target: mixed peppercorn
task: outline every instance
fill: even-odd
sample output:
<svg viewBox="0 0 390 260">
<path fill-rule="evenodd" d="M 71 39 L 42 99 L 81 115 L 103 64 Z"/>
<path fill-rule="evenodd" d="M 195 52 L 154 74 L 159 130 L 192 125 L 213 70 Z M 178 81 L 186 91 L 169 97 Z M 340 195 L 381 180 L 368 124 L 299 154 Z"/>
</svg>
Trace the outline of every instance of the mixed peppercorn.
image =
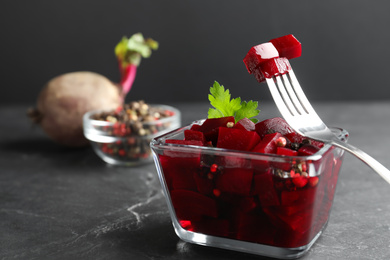
<svg viewBox="0 0 390 260">
<path fill-rule="evenodd" d="M 115 110 L 106 112 L 102 112 L 95 114 L 90 118 L 93 120 L 98 120 L 108 122 L 109 124 L 102 126 L 98 126 L 97 130 L 102 131 L 109 136 L 123 137 L 115 142 L 109 143 L 99 143 L 100 149 L 104 154 L 121 159 L 135 159 L 148 158 L 151 154 L 149 146 L 152 136 L 170 127 L 171 122 L 164 122 L 164 119 L 173 116 L 174 112 L 161 108 L 162 107 L 151 106 L 141 100 L 142 101 L 134 101 L 119 107 Z"/>
</svg>

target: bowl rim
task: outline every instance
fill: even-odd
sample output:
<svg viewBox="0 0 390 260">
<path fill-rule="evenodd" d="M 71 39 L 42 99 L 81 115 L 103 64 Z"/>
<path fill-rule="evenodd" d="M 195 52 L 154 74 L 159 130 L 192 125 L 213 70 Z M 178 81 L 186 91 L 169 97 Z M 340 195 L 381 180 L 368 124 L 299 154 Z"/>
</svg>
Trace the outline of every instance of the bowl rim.
<svg viewBox="0 0 390 260">
<path fill-rule="evenodd" d="M 261 160 L 271 160 L 280 162 L 284 162 L 294 160 L 306 160 L 317 161 L 321 159 L 327 151 L 328 152 L 332 147 L 332 145 L 326 142 L 323 147 L 316 153 L 312 155 L 302 156 L 289 156 L 273 154 L 262 153 L 247 151 L 242 151 L 230 149 L 211 147 L 191 145 L 176 144 L 168 143 L 164 141 L 172 137 L 181 133 L 188 129 L 195 123 L 200 123 L 206 119 L 202 119 L 193 122 L 189 125 L 179 128 L 164 134 L 158 136 L 152 139 L 150 143 L 151 148 L 155 150 L 167 150 L 175 152 L 184 152 L 188 153 L 195 152 L 200 152 L 208 154 L 217 154 L 220 156 L 231 156 L 250 159 Z M 346 142 L 349 136 L 348 131 L 342 128 L 336 127 L 329 127 L 336 135 L 339 139 Z"/>
<path fill-rule="evenodd" d="M 180 114 L 181 116 L 180 110 L 172 106 L 167 105 L 163 104 L 147 104 L 151 107 L 155 107 L 155 108 L 159 107 L 164 108 L 173 112 L 174 112 L 174 114 L 165 118 L 160 119 L 148 122 L 142 122 L 143 125 L 153 125 L 157 124 L 164 123 L 175 120 L 177 118 L 181 119 L 180 118 Z M 103 121 L 105 120 L 97 120 L 91 119 L 91 116 L 97 113 L 107 112 L 111 112 L 115 110 L 113 109 L 94 109 L 96 110 L 91 110 L 87 112 L 83 115 L 83 122 L 90 122 L 95 125 L 100 126 L 112 126 L 117 123 Z"/>
<path fill-rule="evenodd" d="M 143 126 L 147 126 L 156 125 L 167 123 L 174 122 L 174 125 L 167 128 L 159 131 L 153 134 L 146 135 L 142 136 L 135 135 L 127 136 L 120 136 L 110 135 L 103 131 L 99 131 L 94 128 L 97 127 L 113 127 L 116 123 L 100 120 L 96 120 L 90 119 L 92 115 L 97 113 L 106 112 L 104 111 L 110 112 L 114 109 L 99 109 L 93 110 L 86 112 L 83 116 L 83 131 L 84 135 L 89 141 L 93 142 L 106 143 L 110 143 L 115 142 L 119 140 L 124 140 L 130 137 L 146 139 L 151 139 L 155 137 L 166 133 L 178 128 L 181 124 L 181 114 L 180 110 L 172 106 L 161 104 L 148 104 L 149 106 L 154 107 L 159 107 L 174 112 L 174 114 L 165 118 L 160 119 L 149 122 L 141 122 Z"/>
</svg>

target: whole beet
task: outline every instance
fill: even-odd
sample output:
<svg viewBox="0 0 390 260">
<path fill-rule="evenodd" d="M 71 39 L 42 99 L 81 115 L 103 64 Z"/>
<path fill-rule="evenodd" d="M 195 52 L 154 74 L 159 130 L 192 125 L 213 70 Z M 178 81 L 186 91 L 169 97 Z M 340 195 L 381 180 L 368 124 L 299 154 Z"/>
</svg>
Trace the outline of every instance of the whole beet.
<svg viewBox="0 0 390 260">
<path fill-rule="evenodd" d="M 82 118 L 85 113 L 91 110 L 99 109 L 106 110 L 115 109 L 122 104 L 121 92 L 118 86 L 102 75 L 91 72 L 84 71 L 80 72 L 72 72 L 55 77 L 48 82 L 41 91 L 37 100 L 37 107 L 29 111 L 29 115 L 34 122 L 38 123 L 50 138 L 61 145 L 76 147 L 86 146 L 88 142 L 83 135 Z"/>
</svg>

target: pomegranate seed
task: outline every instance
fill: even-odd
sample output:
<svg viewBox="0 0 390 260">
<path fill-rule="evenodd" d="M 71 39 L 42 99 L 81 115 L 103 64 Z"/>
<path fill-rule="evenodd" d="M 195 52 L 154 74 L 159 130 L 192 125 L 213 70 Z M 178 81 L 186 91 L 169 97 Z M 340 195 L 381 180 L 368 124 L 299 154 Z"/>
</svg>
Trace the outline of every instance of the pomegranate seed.
<svg viewBox="0 0 390 260">
<path fill-rule="evenodd" d="M 300 176 L 299 174 L 295 174 L 298 176 L 293 178 L 292 181 L 297 188 L 301 188 L 305 186 L 308 182 L 308 178 Z"/>
<path fill-rule="evenodd" d="M 309 184 L 311 187 L 315 187 L 318 183 L 319 182 L 319 178 L 317 177 L 311 177 L 309 180 Z"/>
<path fill-rule="evenodd" d="M 210 171 L 214 173 L 215 172 L 217 171 L 218 167 L 218 165 L 216 164 L 212 164 L 210 168 Z"/>
<path fill-rule="evenodd" d="M 191 221 L 187 220 L 181 220 L 179 221 L 181 226 L 185 229 L 190 230 L 192 229 L 192 225 Z"/>
<path fill-rule="evenodd" d="M 221 195 L 221 191 L 219 189 L 215 189 L 214 188 L 213 193 L 216 197 L 219 197 Z"/>
<path fill-rule="evenodd" d="M 125 156 L 126 155 L 126 151 L 124 149 L 120 149 L 119 151 L 118 149 L 118 155 L 123 156 Z"/>
</svg>

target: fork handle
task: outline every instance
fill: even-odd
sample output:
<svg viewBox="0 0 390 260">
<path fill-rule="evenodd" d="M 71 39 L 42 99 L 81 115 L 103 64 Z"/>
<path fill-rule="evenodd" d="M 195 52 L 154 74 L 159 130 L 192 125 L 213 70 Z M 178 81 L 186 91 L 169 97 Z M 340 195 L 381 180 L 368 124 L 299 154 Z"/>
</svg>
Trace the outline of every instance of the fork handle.
<svg viewBox="0 0 390 260">
<path fill-rule="evenodd" d="M 390 171 L 380 163 L 369 155 L 361 150 L 349 144 L 339 140 L 340 139 L 332 139 L 332 144 L 349 152 L 357 157 L 362 161 L 372 168 L 375 171 L 385 180 L 390 184 Z"/>
</svg>

